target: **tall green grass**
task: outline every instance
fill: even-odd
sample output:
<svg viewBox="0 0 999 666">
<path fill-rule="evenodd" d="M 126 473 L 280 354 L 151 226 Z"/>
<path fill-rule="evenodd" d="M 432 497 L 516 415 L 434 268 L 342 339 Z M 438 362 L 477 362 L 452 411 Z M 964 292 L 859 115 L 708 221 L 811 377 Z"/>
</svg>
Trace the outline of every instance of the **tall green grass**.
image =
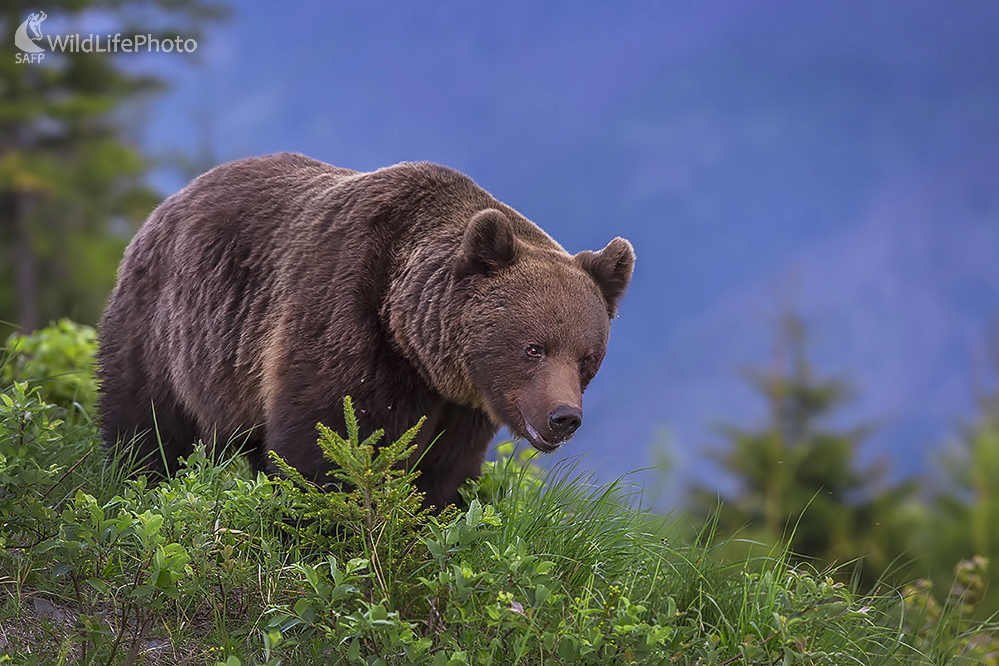
<svg viewBox="0 0 999 666">
<path fill-rule="evenodd" d="M 813 571 L 783 551 L 757 546 L 754 558 L 725 558 L 731 542 L 718 538 L 710 520 L 691 538 L 678 519 L 644 511 L 641 492 L 625 480 L 598 484 L 571 459 L 545 472 L 533 464 L 531 450 L 501 445 L 479 480 L 464 485 L 461 504 L 428 514 L 409 477 L 393 464 L 409 456 L 409 443 L 361 442 L 359 433 L 317 432 L 317 439 L 340 466 L 343 492 L 332 496 L 300 479 L 254 476 L 238 455 L 215 461 L 199 447 L 174 478 L 157 483 L 135 474 L 128 460 L 109 460 L 101 449 L 87 399 L 75 387 L 72 400 L 52 400 L 52 381 L 40 382 L 25 363 L 0 397 L 0 664 L 432 664 L 998 664 L 997 625 L 970 620 L 987 583 L 985 562 L 963 563 L 953 592 L 939 603 L 921 582 L 899 589 L 857 590 L 837 571 Z"/>
</svg>

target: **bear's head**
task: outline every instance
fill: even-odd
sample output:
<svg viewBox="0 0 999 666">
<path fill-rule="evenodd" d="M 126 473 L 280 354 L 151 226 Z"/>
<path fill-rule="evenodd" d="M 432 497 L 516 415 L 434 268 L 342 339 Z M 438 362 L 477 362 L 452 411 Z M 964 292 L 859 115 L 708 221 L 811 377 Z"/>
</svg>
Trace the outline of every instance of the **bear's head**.
<svg viewBox="0 0 999 666">
<path fill-rule="evenodd" d="M 476 389 L 485 410 L 497 424 L 504 424 L 543 453 L 555 450 L 573 435 L 582 422 L 582 393 L 598 371 L 606 351 L 611 320 L 631 276 L 635 257 L 630 242 L 617 237 L 599 252 L 585 251 L 571 257 L 528 221 L 519 219 L 516 231 L 509 217 L 497 209 L 487 209 L 476 214 L 465 229 L 453 267 L 454 277 L 470 289 L 462 321 L 469 344 L 465 362 L 469 381 Z"/>
</svg>

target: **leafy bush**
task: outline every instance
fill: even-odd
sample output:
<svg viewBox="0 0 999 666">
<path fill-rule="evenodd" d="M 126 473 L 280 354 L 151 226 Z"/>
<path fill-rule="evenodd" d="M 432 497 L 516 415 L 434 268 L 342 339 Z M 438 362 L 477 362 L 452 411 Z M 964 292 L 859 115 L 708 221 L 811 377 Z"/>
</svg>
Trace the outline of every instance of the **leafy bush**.
<svg viewBox="0 0 999 666">
<path fill-rule="evenodd" d="M 0 528 L 0 548 L 14 547 L 29 548 L 43 539 L 55 515 L 48 499 L 59 478 L 61 467 L 55 464 L 45 465 L 43 451 L 62 437 L 59 428 L 62 422 L 52 417 L 53 406 L 42 401 L 40 387 L 15 381 L 0 397 Z"/>
<path fill-rule="evenodd" d="M 994 631 L 983 631 L 981 624 L 972 620 L 988 588 L 988 559 L 980 556 L 957 563 L 955 567 L 954 584 L 940 605 L 932 594 L 933 581 L 922 579 L 904 587 L 901 594 L 903 601 L 896 609 L 898 619 L 913 648 L 933 659 L 944 661 L 949 655 L 958 654 L 967 658 L 969 662 L 989 666 L 999 666 L 999 638 Z"/>
<path fill-rule="evenodd" d="M 68 410 L 46 402 L 48 382 L 11 382 L 0 394 L 0 612 L 5 644 L 0 663 L 17 664 L 314 664 L 704 664 L 988 664 L 997 662 L 997 627 L 973 619 L 987 580 L 985 560 L 970 560 L 959 568 L 955 588 L 941 605 L 930 594 L 928 581 L 878 595 L 863 595 L 834 580 L 834 575 L 791 563 L 786 551 L 775 550 L 754 561 L 725 561 L 719 554 L 728 544 L 713 541 L 711 523 L 689 542 L 674 522 L 632 508 L 634 496 L 623 482 L 597 486 L 567 462 L 547 474 L 531 463 L 532 454 L 504 444 L 481 478 L 462 487 L 463 504 L 429 515 L 401 462 L 409 458 L 415 428 L 396 442 L 380 446 L 380 433 L 361 441 L 349 400 L 345 402 L 347 436 L 319 427 L 319 445 L 337 466 L 331 480 L 343 489 L 333 493 L 308 482 L 285 465 L 283 478 L 251 477 L 239 459 L 214 460 L 199 446 L 173 478 L 155 483 L 105 459 L 88 413 L 74 425 L 59 419 Z M 76 405 L 93 404 L 77 394 Z"/>
<path fill-rule="evenodd" d="M 30 334 L 11 334 L 6 343 L 6 353 L 8 357 L 4 364 L 0 380 L 3 386 L 9 386 L 16 381 L 29 381 L 38 386 L 44 400 L 70 412 L 88 415 L 92 413 L 96 392 L 96 380 L 94 374 L 94 359 L 97 337 L 94 327 L 78 324 L 67 319 L 63 319 L 53 325 Z"/>
<path fill-rule="evenodd" d="M 430 509 L 423 507 L 423 495 L 412 485 L 419 472 L 406 470 L 404 464 L 416 448 L 410 443 L 418 432 L 423 420 L 394 442 L 375 450 L 384 433 L 380 429 L 361 442 L 356 418 L 350 398 L 346 397 L 344 406 L 347 440 L 320 423 L 318 442 L 323 454 L 334 465 L 330 475 L 334 487 L 343 492 L 329 492 L 331 483 L 321 487 L 307 480 L 274 453 L 270 454 L 277 467 L 294 482 L 299 491 L 292 494 L 296 502 L 292 519 L 302 547 L 346 557 L 350 554 L 362 555 L 368 564 L 379 596 L 391 598 L 393 593 L 391 582 L 398 578 L 397 565 L 410 560 L 417 536 L 430 515 Z"/>
<path fill-rule="evenodd" d="M 640 513 L 627 508 L 619 486 L 597 487 L 572 474 L 571 467 L 539 479 L 536 470 L 513 454 L 488 466 L 484 479 L 466 486 L 467 509 L 405 522 L 401 533 L 396 515 L 419 516 L 419 498 L 407 485 L 413 475 L 392 470 L 409 457 L 412 432 L 375 455 L 370 441 L 359 442 L 356 426 L 349 425 L 346 439 L 320 427 L 323 452 L 342 466 L 334 475 L 353 489 L 335 499 L 283 467 L 297 481 L 294 504 L 306 507 L 312 523 L 296 532 L 306 553 L 333 547 L 342 557 L 326 554 L 298 561 L 291 570 L 298 579 L 299 595 L 267 609 L 266 645 L 281 645 L 294 658 L 368 664 L 638 663 L 811 663 L 849 661 L 864 663 L 912 663 L 886 623 L 898 600 L 857 597 L 831 578 L 789 566 L 786 553 L 768 560 L 762 572 L 753 572 L 744 564 L 726 569 L 717 562 L 706 542 L 673 549 Z M 330 534 L 353 535 L 355 558 L 328 539 Z M 385 540 L 408 544 L 406 548 L 384 549 Z M 348 424 L 354 423 L 350 401 L 344 403 Z M 492 496 L 496 503 L 482 503 L 479 496 Z"/>
</svg>

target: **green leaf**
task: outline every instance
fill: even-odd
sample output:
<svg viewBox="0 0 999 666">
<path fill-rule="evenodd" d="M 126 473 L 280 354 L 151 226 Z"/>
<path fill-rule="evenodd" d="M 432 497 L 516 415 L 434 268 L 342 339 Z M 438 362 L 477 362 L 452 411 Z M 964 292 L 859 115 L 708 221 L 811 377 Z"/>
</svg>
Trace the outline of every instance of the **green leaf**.
<svg viewBox="0 0 999 666">
<path fill-rule="evenodd" d="M 436 558 L 442 558 L 446 551 L 445 548 L 432 539 L 428 539 L 423 541 L 424 542 L 429 552 Z"/>
<path fill-rule="evenodd" d="M 161 590 L 154 585 L 150 584 L 143 584 L 132 590 L 129 594 L 132 598 L 140 599 L 150 597 Z"/>
<path fill-rule="evenodd" d="M 97 591 L 102 594 L 108 594 L 110 590 L 110 586 L 104 581 L 100 579 L 94 578 L 88 578 L 85 582 Z"/>
<path fill-rule="evenodd" d="M 58 578 L 63 576 L 75 568 L 73 564 L 69 562 L 59 562 L 52 567 L 52 575 Z"/>
<path fill-rule="evenodd" d="M 535 589 L 535 605 L 539 608 L 543 605 L 550 595 L 550 590 L 546 586 L 542 584 L 538 584 Z"/>
<path fill-rule="evenodd" d="M 478 499 L 473 499 L 466 514 L 466 523 L 472 527 L 477 527 L 481 522 L 483 514 L 482 506 Z"/>
<path fill-rule="evenodd" d="M 293 610 L 296 615 L 301 617 L 309 608 L 311 604 L 311 600 L 307 598 L 303 597 L 297 600 L 294 605 Z"/>
<path fill-rule="evenodd" d="M 301 564 L 300 566 L 302 571 L 308 582 L 313 589 L 318 591 L 318 586 L 319 576 L 315 569 L 307 564 Z"/>
<path fill-rule="evenodd" d="M 163 525 L 164 517 L 162 514 L 155 514 L 148 510 L 138 517 L 141 524 L 141 534 L 147 539 L 151 538 L 157 534 Z"/>
<path fill-rule="evenodd" d="M 386 608 L 381 604 L 377 604 L 372 606 L 369 612 L 370 619 L 373 621 L 383 621 L 388 618 L 388 614 Z"/>
</svg>

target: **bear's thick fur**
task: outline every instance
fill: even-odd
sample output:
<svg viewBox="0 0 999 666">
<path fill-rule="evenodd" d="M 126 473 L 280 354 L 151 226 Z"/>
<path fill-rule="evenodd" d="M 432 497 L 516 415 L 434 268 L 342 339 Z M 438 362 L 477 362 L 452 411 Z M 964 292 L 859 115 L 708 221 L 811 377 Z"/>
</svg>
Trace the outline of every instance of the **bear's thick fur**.
<svg viewBox="0 0 999 666">
<path fill-rule="evenodd" d="M 581 394 L 601 365 L 618 300 L 630 279 L 635 256 L 629 242 L 616 237 L 603 250 L 570 255 L 538 227 L 455 171 L 428 163 L 403 163 L 366 174 L 338 168 L 295 154 L 280 154 L 231 162 L 206 173 L 156 209 L 129 245 L 99 330 L 100 422 L 107 445 L 130 447 L 155 470 L 168 472 L 198 439 L 219 447 L 234 440 L 246 443 L 257 469 L 269 469 L 264 451 L 274 450 L 308 477 L 322 481 L 328 466 L 317 447 L 317 421 L 343 432 L 342 398 L 352 395 L 363 432 L 384 427 L 389 442 L 427 415 L 418 440 L 419 486 L 437 508 L 455 499 L 461 481 L 477 475 L 491 439 L 503 423 L 541 451 L 554 451 L 581 424 Z"/>
</svg>

